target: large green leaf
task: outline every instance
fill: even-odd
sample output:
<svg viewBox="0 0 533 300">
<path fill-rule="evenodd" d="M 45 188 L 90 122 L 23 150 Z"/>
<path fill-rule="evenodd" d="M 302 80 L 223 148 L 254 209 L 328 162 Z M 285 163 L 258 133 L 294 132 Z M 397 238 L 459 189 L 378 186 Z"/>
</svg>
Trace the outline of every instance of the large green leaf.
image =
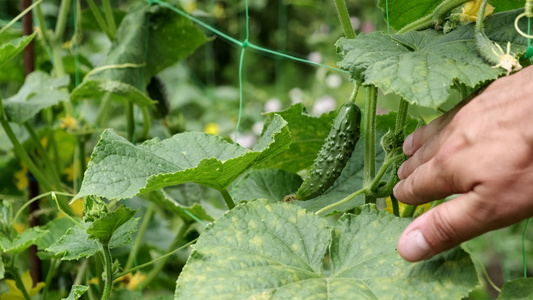
<svg viewBox="0 0 533 300">
<path fill-rule="evenodd" d="M 501 292 L 497 300 L 520 300 L 533 299 L 533 278 L 519 278 L 514 280 L 507 282 L 503 285 Z"/>
<path fill-rule="evenodd" d="M 186 182 L 195 182 L 219 190 L 225 189 L 237 178 L 251 167 L 268 159 L 287 149 L 291 143 L 290 133 L 286 122 L 277 115 L 252 151 L 239 145 L 230 143 L 217 136 L 211 136 L 204 133 L 186 132 L 162 141 L 154 139 L 137 146 L 130 143 L 111 130 L 105 131 L 94 150 L 79 193 L 76 198 L 92 195 L 114 199 L 120 199 L 129 198 L 139 194 Z"/>
<path fill-rule="evenodd" d="M 107 92 L 122 97 L 120 99 L 128 100 L 140 106 L 148 106 L 153 104 L 154 102 L 142 92 L 134 86 L 116 80 L 97 79 L 93 80 L 89 80 L 85 81 L 72 91 L 71 96 L 70 95 L 72 101 L 76 101 L 93 98 L 102 98 Z"/>
<path fill-rule="evenodd" d="M 385 19 L 388 11 L 388 18 L 390 26 L 395 29 L 398 30 L 402 28 L 408 24 L 420 19 L 427 15 L 431 14 L 439 4 L 443 3 L 443 0 L 436 1 L 434 0 L 379 0 L 378 6 L 383 10 Z M 495 12 L 505 11 L 519 8 L 524 6 L 524 0 L 491 0 L 489 3 L 495 7 Z"/>
<path fill-rule="evenodd" d="M 20 89 L 17 94 L 9 98 L 4 101 L 4 107 L 6 115 L 10 121 L 21 124 L 33 118 L 41 110 L 57 104 L 61 101 L 67 101 L 69 98 L 69 93 L 61 89 L 69 85 L 70 78 L 66 76 L 59 78 L 54 78 L 46 73 L 39 71 L 35 71 L 28 75 L 23 85 Z"/>
<path fill-rule="evenodd" d="M 237 207 L 207 227 L 197 243 L 177 282 L 175 299 L 386 299 L 459 299 L 467 294 L 478 283 L 477 274 L 468 254 L 457 248 L 423 262 L 411 263 L 404 261 L 395 250 L 397 239 L 411 220 L 399 218 L 366 205 L 358 215 L 344 215 L 330 232 L 325 220 L 296 206 L 283 203 L 270 204 L 263 200 L 258 200 Z M 323 267 L 328 248 L 331 267 L 326 272 Z"/>
<path fill-rule="evenodd" d="M 33 35 L 25 36 L 21 37 L 10 41 L 6 43 L 2 43 L 0 46 L 0 67 L 6 62 L 19 53 L 24 50 L 25 47 L 32 41 L 36 34 L 36 33 L 31 34 Z"/>
<path fill-rule="evenodd" d="M 46 249 L 46 251 L 53 252 L 55 256 L 60 255 L 62 260 L 77 260 L 82 257 L 89 257 L 95 254 L 101 249 L 97 240 L 90 238 L 91 236 L 83 229 L 76 225 L 68 230 L 59 240 Z M 109 242 L 109 246 L 111 249 L 128 244 L 133 242 L 131 236 L 137 229 L 138 218 L 132 218 L 117 229 L 113 234 Z M 88 228 L 93 223 L 89 222 L 82 222 L 81 224 L 84 228 Z"/>
<path fill-rule="evenodd" d="M 233 193 L 234 200 L 237 202 L 256 199 L 266 199 L 270 202 L 279 202 L 283 200 L 285 196 L 294 195 L 303 181 L 299 175 L 278 169 L 256 169 L 258 170 L 253 170 L 238 181 L 234 188 Z"/>
<path fill-rule="evenodd" d="M 289 151 L 283 153 L 278 156 L 274 160 L 270 160 L 260 166 L 262 167 L 282 169 L 291 172 L 297 172 L 312 165 L 317 154 L 329 133 L 333 120 L 336 115 L 335 111 L 323 115 L 318 118 L 310 115 L 306 113 L 304 105 L 300 103 L 294 105 L 287 110 L 279 112 L 266 114 L 270 117 L 268 118 L 266 124 L 277 114 L 281 116 L 287 121 L 293 141 Z"/>
<path fill-rule="evenodd" d="M 367 35 L 359 35 L 356 39 L 348 40 L 342 37 L 337 43 L 338 51 L 344 59 L 339 62 L 339 66 L 350 71 L 353 78 L 378 87 L 385 93 L 395 93 L 410 102 L 423 106 L 436 108 L 448 99 L 453 81 L 457 80 L 472 88 L 489 81 L 497 78 L 505 73 L 503 69 L 497 69 L 486 63 L 478 53 L 474 40 L 474 24 L 461 26 L 456 30 L 446 34 L 432 30 L 428 30 L 421 32 L 411 32 L 404 34 L 391 36 L 378 32 Z M 486 18 L 486 33 L 492 40 L 502 43 L 512 42 L 514 51 L 519 53 L 525 50 L 526 39 L 522 38 L 513 27 L 513 22 L 519 11 L 511 11 L 497 14 Z M 527 21 L 523 20 L 521 26 L 525 26 Z"/>
<path fill-rule="evenodd" d="M 49 247 L 61 238 L 74 224 L 69 218 L 65 217 L 63 218 L 58 218 L 51 221 L 42 226 L 43 229 L 47 230 L 47 232 L 42 238 L 38 240 L 36 244 L 39 250 L 38 255 L 41 259 L 49 259 L 53 257 L 50 252 L 43 251 Z"/>
</svg>

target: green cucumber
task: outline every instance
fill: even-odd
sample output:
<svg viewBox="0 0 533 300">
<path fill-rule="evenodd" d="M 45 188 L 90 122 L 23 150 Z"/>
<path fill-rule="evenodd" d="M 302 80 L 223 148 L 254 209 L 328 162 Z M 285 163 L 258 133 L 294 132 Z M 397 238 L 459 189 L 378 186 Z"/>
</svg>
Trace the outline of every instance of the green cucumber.
<svg viewBox="0 0 533 300">
<path fill-rule="evenodd" d="M 156 101 L 155 106 L 153 111 L 156 118 L 164 118 L 169 114 L 170 110 L 170 106 L 168 92 L 166 86 L 159 76 L 155 76 L 151 78 L 151 79 L 146 89 L 148 95 L 151 99 Z"/>
<path fill-rule="evenodd" d="M 352 102 L 348 102 L 341 107 L 328 136 L 306 178 L 298 190 L 296 196 L 296 200 L 306 200 L 314 198 L 324 193 L 335 181 L 340 175 L 352 153 L 360 136 L 361 111 L 357 105 Z"/>
</svg>

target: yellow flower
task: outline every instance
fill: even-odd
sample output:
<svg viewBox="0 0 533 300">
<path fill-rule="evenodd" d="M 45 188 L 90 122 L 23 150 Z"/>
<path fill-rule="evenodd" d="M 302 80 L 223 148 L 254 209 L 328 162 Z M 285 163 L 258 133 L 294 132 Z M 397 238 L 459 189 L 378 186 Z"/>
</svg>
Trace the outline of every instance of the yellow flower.
<svg viewBox="0 0 533 300">
<path fill-rule="evenodd" d="M 196 1 L 191 1 L 187 3 L 184 8 L 187 13 L 192 13 L 195 9 L 196 11 L 197 4 L 196 6 Z"/>
<path fill-rule="evenodd" d="M 17 188 L 19 191 L 23 191 L 27 186 L 28 188 L 28 180 L 26 175 L 28 170 L 26 165 L 22 162 L 20 164 L 22 169 L 14 173 L 15 184 Z"/>
<path fill-rule="evenodd" d="M 79 160 L 75 160 L 75 163 L 72 164 L 65 168 L 62 172 L 62 173 L 66 175 L 66 179 L 71 182 L 74 180 L 75 169 L 77 173 L 75 174 L 79 174 L 80 171 Z M 86 157 L 86 162 L 85 166 L 87 166 L 88 162 L 90 161 L 90 157 Z"/>
<path fill-rule="evenodd" d="M 91 284 L 95 285 L 99 285 L 100 282 L 98 277 L 94 277 L 90 279 L 87 284 L 91 285 Z"/>
<path fill-rule="evenodd" d="M 422 214 L 430 209 L 431 205 L 430 203 L 425 203 L 427 204 L 419 205 L 416 209 L 414 215 L 416 216 Z M 392 200 L 389 196 L 386 200 L 387 207 L 384 210 L 392 214 L 393 214 Z M 399 212 L 400 216 L 403 212 L 405 208 L 405 204 L 399 201 L 398 202 Z"/>
<path fill-rule="evenodd" d="M 219 19 L 224 19 L 226 16 L 223 4 L 222 4 L 219 2 L 217 2 L 214 7 L 214 8 L 213 12 L 216 19 L 221 20 Z"/>
<path fill-rule="evenodd" d="M 114 280 L 116 281 L 113 282 L 123 282 L 127 283 L 125 287 L 129 290 L 136 290 L 141 282 L 145 280 L 146 278 L 146 274 L 145 276 L 142 272 L 138 272 L 133 275 L 129 273 Z"/>
<path fill-rule="evenodd" d="M 84 199 L 82 198 L 78 199 L 77 199 L 69 204 L 71 208 L 73 213 L 77 216 L 82 217 L 83 215 L 83 207 Z M 65 216 L 63 213 L 63 212 L 60 211 L 57 216 L 57 218 L 61 218 Z"/>
<path fill-rule="evenodd" d="M 77 121 L 71 116 L 68 115 L 60 119 L 61 120 L 61 124 L 58 126 L 62 129 L 69 129 L 74 130 L 78 129 Z"/>
<path fill-rule="evenodd" d="M 462 13 L 460 17 L 461 22 L 473 22 L 477 20 L 477 15 L 481 5 L 482 1 L 483 0 L 473 0 L 468 2 L 464 5 L 462 9 Z M 488 4 L 486 6 L 485 13 L 485 17 L 490 15 L 494 12 L 494 8 L 492 5 Z"/>
<path fill-rule="evenodd" d="M 27 225 L 26 224 L 18 223 L 18 222 L 13 225 L 13 226 L 17 232 L 19 234 L 21 234 L 27 229 Z"/>
<path fill-rule="evenodd" d="M 204 131 L 209 134 L 214 135 L 218 135 L 220 132 L 220 128 L 218 124 L 214 123 L 209 123 L 205 125 Z"/>
<path fill-rule="evenodd" d="M 63 43 L 62 48 L 63 49 L 70 49 L 71 45 L 72 45 L 71 41 L 67 41 Z"/>
<path fill-rule="evenodd" d="M 9 289 L 9 293 L 0 296 L 0 300 L 25 300 L 24 296 L 22 292 L 16 285 L 15 280 L 7 279 L 5 281 Z M 24 286 L 30 297 L 32 297 L 39 293 L 41 289 L 45 286 L 45 282 L 39 282 L 33 288 L 33 282 L 29 270 L 22 275 L 22 281 Z"/>
</svg>

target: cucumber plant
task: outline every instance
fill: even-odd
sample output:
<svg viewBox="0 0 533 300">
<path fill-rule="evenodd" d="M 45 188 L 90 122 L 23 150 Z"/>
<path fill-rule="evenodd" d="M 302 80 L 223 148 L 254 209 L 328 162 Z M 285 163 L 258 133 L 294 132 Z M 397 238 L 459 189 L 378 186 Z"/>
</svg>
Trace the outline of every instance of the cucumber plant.
<svg viewBox="0 0 533 300">
<path fill-rule="evenodd" d="M 219 135 L 192 131 L 171 134 L 170 124 L 193 107 L 204 105 L 214 112 L 201 117 L 218 118 L 213 102 L 202 103 L 201 96 L 180 83 L 182 68 L 173 64 L 191 55 L 199 46 L 214 43 L 197 25 L 214 28 L 191 17 L 177 2 L 156 0 L 132 3 L 127 12 L 113 9 L 109 0 L 103 0 L 101 9 L 91 0 L 87 11 L 80 12 L 81 2 L 74 2 L 71 53 L 63 49 L 70 2 L 65 0 L 60 4 L 55 31 L 46 30 L 47 20 L 38 0 L 34 5 L 35 17 L 41 30 L 23 38 L 5 35 L 11 25 L 0 29 L 0 68 L 10 63 L 33 40 L 50 53 L 48 71 L 34 71 L 13 95 L 0 101 L 0 123 L 14 151 L 3 160 L 4 169 L 20 168 L 19 160 L 39 184 L 42 194 L 27 201 L 0 200 L 0 293 L 24 299 L 135 299 L 141 292 L 144 299 L 463 299 L 480 283 L 470 252 L 458 247 L 419 263 L 408 263 L 399 257 L 395 246 L 400 235 L 416 215 L 417 207 L 400 204 L 393 196 L 399 166 L 406 158 L 401 147 L 407 135 L 426 123 L 407 114 L 413 105 L 440 111 L 478 91 L 491 82 L 532 63 L 522 58 L 529 42 L 515 30 L 514 23 L 524 32 L 527 26 L 521 1 L 493 0 L 494 14 L 486 15 L 487 0 L 381 0 L 377 3 L 393 33 L 377 32 L 355 35 L 345 1 L 333 0 L 344 35 L 335 43 L 340 67 L 356 86 L 349 101 L 336 110 L 315 117 L 306 112 L 306 103 L 294 104 L 286 110 L 264 113 L 264 127 L 254 146 L 245 147 Z M 106 54 L 100 53 L 97 66 L 81 54 L 82 29 L 88 27 L 110 43 Z M 531 296 L 531 278 L 505 283 L 500 299 Z M 26 257 L 33 251 L 45 262 L 45 278 L 30 282 Z M 378 101 L 394 95 L 396 112 L 377 115 Z M 247 49 L 276 53 L 250 43 L 219 35 L 242 47 L 241 66 Z M 213 2 L 220 26 L 232 10 Z M 24 229 L 23 219 L 38 215 L 44 225 Z M 38 201 L 43 207 L 31 216 L 25 209 Z M 206 17 L 188 2 L 186 10 Z M 173 106 L 180 101 L 187 103 L 179 113 Z M 227 89 L 218 90 L 226 107 Z M 261 15 L 267 4 L 255 3 Z"/>
</svg>

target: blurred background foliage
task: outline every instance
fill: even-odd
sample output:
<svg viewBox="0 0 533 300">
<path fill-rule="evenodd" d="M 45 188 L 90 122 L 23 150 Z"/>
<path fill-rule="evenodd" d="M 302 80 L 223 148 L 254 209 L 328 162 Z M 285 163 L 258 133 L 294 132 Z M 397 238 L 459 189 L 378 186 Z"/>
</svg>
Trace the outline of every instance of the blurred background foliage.
<svg viewBox="0 0 533 300">
<path fill-rule="evenodd" d="M 238 77 L 240 48 L 202 28 L 211 41 L 203 45 L 190 57 L 163 71 L 160 75 L 168 90 L 171 112 L 167 120 L 153 119 L 150 136 L 165 138 L 182 131 L 203 131 L 233 139 L 239 113 L 239 92 Z M 347 74 L 281 58 L 247 49 L 244 63 L 244 104 L 238 142 L 247 148 L 253 145 L 263 129 L 264 113 L 288 109 L 293 104 L 302 102 L 310 114 L 317 116 L 340 107 L 350 96 L 353 86 Z M 250 14 L 250 42 L 263 47 L 333 67 L 338 59 L 334 44 L 342 35 L 333 1 L 313 0 L 251 0 L 249 4 Z M 500 287 L 504 281 L 519 277 L 523 275 L 522 236 L 524 222 L 505 229 L 490 233 L 466 243 L 468 249 L 483 263 L 493 281 Z M 241 41 L 245 38 L 244 1 L 180 0 L 180 5 L 191 15 Z M 82 0 L 82 35 L 80 45 L 81 76 L 85 75 L 104 59 L 111 45 L 107 37 L 98 27 L 86 4 Z M 25 195 L 24 168 L 13 154 L 5 135 L 0 134 L 0 195 Z M 347 5 L 352 17 L 352 24 L 357 34 L 387 29 L 386 21 L 373 0 L 348 0 Z M 163 239 L 179 221 L 165 211 L 158 211 L 164 218 L 153 218 L 148 229 L 149 239 L 139 251 L 138 264 L 151 260 L 154 251 L 164 252 L 171 241 Z M 23 83 L 22 54 L 1 67 L 0 76 L 0 93 L 4 99 L 15 94 Z M 182 252 L 165 266 L 153 290 L 172 292 L 177 276 L 187 257 L 187 252 Z M 212 200 L 211 214 L 216 216 L 224 212 L 222 201 L 217 193 L 195 185 L 186 185 L 173 192 L 186 200 L 187 195 Z M 35 44 L 36 69 L 51 73 L 53 66 L 47 49 L 38 40 Z M 20 12 L 18 0 L 0 0 L 0 28 Z M 60 0 L 46 0 L 41 4 L 48 28 L 54 26 L 59 8 Z M 67 73 L 71 76 L 72 89 L 75 82 L 75 59 L 69 43 L 65 42 L 62 53 Z M 381 95 L 379 99 L 379 112 L 384 113 L 396 109 L 399 98 L 394 95 Z M 526 255 L 529 259 L 528 275 L 533 275 L 533 226 L 529 226 L 525 239 Z M 471 293 L 470 299 L 492 299 L 497 294 L 484 279 L 482 286 Z M 409 111 L 413 117 L 422 116 L 427 122 L 438 115 L 437 111 L 412 106 Z M 116 18 L 120 21 L 133 1 L 112 1 Z M 108 127 L 123 128 L 122 105 L 111 106 L 117 117 L 108 120 Z M 65 134 L 60 140 L 62 155 L 71 156 L 74 150 L 72 137 Z M 98 105 L 86 103 L 78 108 L 88 119 L 95 118 Z M 59 290 L 68 289 L 70 276 L 59 277 L 55 284 Z M 146 201 L 132 199 L 130 206 L 141 208 L 140 217 L 146 209 Z M 74 20 L 71 16 L 64 38 L 68 41 L 73 34 Z M 121 260 L 126 260 L 129 251 L 126 246 L 113 253 Z M 20 35 L 21 25 L 17 22 L 5 40 Z M 363 108 L 365 93 L 361 92 L 356 101 Z M 197 231 L 190 232 L 188 240 L 192 240 L 202 230 L 199 225 Z M 63 263 L 61 268 L 67 275 L 72 263 Z M 66 179 L 72 166 L 64 165 Z M 446 108 L 450 108 L 460 99 L 452 99 Z M 485 278 L 479 263 L 475 265 L 479 268 L 480 278 Z M 0 292 L 6 290 L 2 282 Z M 24 130 L 18 135 L 24 139 Z"/>
</svg>

